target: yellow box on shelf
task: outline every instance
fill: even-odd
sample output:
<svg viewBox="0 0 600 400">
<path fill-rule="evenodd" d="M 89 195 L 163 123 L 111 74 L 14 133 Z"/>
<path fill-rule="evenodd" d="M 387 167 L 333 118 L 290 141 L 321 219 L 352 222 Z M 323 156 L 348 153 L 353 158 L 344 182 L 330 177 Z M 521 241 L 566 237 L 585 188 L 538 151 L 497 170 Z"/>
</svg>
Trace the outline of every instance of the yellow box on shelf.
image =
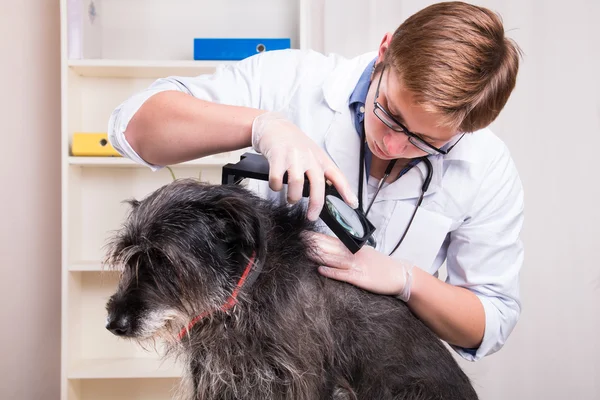
<svg viewBox="0 0 600 400">
<path fill-rule="evenodd" d="M 112 146 L 108 140 L 107 133 L 76 132 L 73 134 L 71 151 L 73 156 L 105 156 L 122 157 Z"/>
</svg>

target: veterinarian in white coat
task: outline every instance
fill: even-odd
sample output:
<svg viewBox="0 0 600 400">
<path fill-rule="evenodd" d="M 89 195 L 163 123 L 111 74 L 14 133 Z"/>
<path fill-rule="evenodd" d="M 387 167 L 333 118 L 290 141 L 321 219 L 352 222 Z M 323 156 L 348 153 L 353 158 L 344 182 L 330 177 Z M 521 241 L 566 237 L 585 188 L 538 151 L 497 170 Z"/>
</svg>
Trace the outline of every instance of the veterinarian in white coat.
<svg viewBox="0 0 600 400">
<path fill-rule="evenodd" d="M 519 273 L 523 260 L 523 248 L 519 237 L 523 221 L 523 192 L 518 175 L 506 145 L 485 126 L 470 132 L 458 129 L 476 118 L 459 111 L 443 114 L 425 107 L 398 72 L 399 62 L 424 53 L 406 46 L 391 34 L 385 34 L 378 51 L 350 59 L 294 50 L 267 52 L 218 69 L 214 74 L 191 77 L 169 77 L 155 81 L 150 87 L 130 97 L 115 109 L 108 124 L 110 142 L 121 154 L 153 169 L 217 153 L 252 146 L 269 160 L 272 180 L 254 188 L 264 196 L 278 196 L 292 203 L 301 200 L 301 185 L 305 171 L 312 182 L 308 217 L 315 220 L 323 204 L 324 177 L 333 182 L 349 204 L 357 205 L 361 135 L 364 128 L 371 162 L 367 162 L 362 194 L 365 206 L 370 202 L 389 160 L 400 159 L 377 196 L 367 216 L 376 227 L 376 248 L 366 246 L 353 255 L 333 236 L 317 233 L 313 238 L 327 268 L 319 269 L 322 274 L 360 286 L 373 292 L 400 296 L 427 325 L 467 360 L 477 360 L 502 348 L 520 315 Z M 455 60 L 445 59 L 451 68 L 446 82 L 440 74 L 440 84 L 450 91 L 463 88 L 452 62 L 476 63 L 478 41 L 492 40 L 474 36 L 471 44 L 452 42 L 460 29 L 479 23 L 501 32 L 495 46 L 507 46 L 500 23 L 485 10 L 465 5 L 431 6 L 403 24 L 404 34 L 418 46 L 427 47 L 429 38 L 443 36 L 447 41 L 443 46 L 463 53 Z M 432 181 L 415 218 L 398 250 L 388 256 L 401 238 L 413 212 L 427 171 L 424 162 L 409 163 L 428 154 L 419 149 L 401 129 L 393 129 L 374 113 L 375 100 L 406 129 L 439 150 L 456 144 L 448 154 L 431 153 Z M 490 73 L 498 75 L 498 68 L 510 69 L 494 83 L 497 90 L 508 92 L 501 100 L 489 100 L 485 108 L 466 105 L 491 122 L 504 105 L 516 74 L 515 47 L 502 48 L 506 59 Z M 442 23 L 438 21 L 426 32 L 414 26 L 436 19 L 459 18 L 454 31 L 434 28 Z M 437 272 L 445 260 L 448 273 L 446 283 L 436 278 Z M 281 177 L 288 170 L 291 185 L 282 192 Z M 441 49 L 430 48 L 431 57 L 451 57 Z M 454 17 L 448 17 L 447 7 L 453 7 Z M 451 125 L 449 116 L 462 123 Z M 487 115 L 495 107 L 495 115 Z"/>
</svg>

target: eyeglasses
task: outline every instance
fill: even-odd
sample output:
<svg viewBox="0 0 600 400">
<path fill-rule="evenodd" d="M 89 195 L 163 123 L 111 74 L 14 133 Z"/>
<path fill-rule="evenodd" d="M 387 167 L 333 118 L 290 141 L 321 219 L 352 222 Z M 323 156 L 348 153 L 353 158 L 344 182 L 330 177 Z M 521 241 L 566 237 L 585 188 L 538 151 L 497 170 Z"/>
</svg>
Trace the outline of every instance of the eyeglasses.
<svg viewBox="0 0 600 400">
<path fill-rule="evenodd" d="M 384 64 L 377 86 L 374 103 L 374 114 L 387 126 L 395 132 L 404 133 L 408 138 L 409 142 L 422 151 L 430 155 L 444 154 L 448 154 L 450 151 L 462 138 L 464 134 L 451 146 L 445 150 L 436 147 L 428 143 L 415 134 L 409 131 L 404 125 L 399 122 L 377 101 L 379 94 L 379 90 L 386 66 Z"/>
</svg>

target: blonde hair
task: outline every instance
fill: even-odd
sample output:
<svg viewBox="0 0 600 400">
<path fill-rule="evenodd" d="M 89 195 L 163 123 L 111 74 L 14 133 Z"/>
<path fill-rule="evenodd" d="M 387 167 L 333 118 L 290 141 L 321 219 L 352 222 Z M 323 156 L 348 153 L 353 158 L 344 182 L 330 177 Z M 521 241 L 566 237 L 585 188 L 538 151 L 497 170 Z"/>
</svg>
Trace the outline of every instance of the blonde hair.
<svg viewBox="0 0 600 400">
<path fill-rule="evenodd" d="M 514 41 L 506 37 L 500 16 L 488 9 L 460 2 L 445 2 L 430 6 L 413 15 L 400 25 L 394 33 L 390 45 L 385 54 L 385 64 L 392 66 L 400 78 L 404 87 L 409 90 L 419 105 L 439 118 L 439 124 L 463 132 L 472 132 L 485 127 L 493 122 L 505 105 L 515 85 L 521 51 Z"/>
</svg>

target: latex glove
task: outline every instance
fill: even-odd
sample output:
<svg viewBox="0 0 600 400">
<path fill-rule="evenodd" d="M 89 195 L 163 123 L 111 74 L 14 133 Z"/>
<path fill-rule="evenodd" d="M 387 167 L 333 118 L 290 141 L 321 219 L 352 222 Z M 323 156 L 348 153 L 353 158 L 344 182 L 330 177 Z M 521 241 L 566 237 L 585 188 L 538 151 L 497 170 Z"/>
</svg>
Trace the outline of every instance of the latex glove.
<svg viewBox="0 0 600 400">
<path fill-rule="evenodd" d="M 283 186 L 283 176 L 287 170 L 288 176 L 288 187 L 287 198 L 289 203 L 297 203 L 302 197 L 305 172 L 310 182 L 310 193 L 307 217 L 311 220 L 317 220 L 324 204 L 325 188 L 325 179 L 329 180 L 336 188 L 346 203 L 356 209 L 358 205 L 358 201 L 345 177 L 323 150 L 309 137 L 280 113 L 268 112 L 255 117 L 252 127 L 252 145 L 254 150 L 264 155 L 269 163 L 269 187 L 275 191 L 280 191 Z"/>
<path fill-rule="evenodd" d="M 392 258 L 369 246 L 365 246 L 353 255 L 337 237 L 315 232 L 305 234 L 311 245 L 310 257 L 316 262 L 320 263 L 319 272 L 326 277 L 346 282 L 374 293 L 395 296 L 405 302 L 409 300 L 412 283 L 412 275 L 413 265 Z"/>
</svg>

